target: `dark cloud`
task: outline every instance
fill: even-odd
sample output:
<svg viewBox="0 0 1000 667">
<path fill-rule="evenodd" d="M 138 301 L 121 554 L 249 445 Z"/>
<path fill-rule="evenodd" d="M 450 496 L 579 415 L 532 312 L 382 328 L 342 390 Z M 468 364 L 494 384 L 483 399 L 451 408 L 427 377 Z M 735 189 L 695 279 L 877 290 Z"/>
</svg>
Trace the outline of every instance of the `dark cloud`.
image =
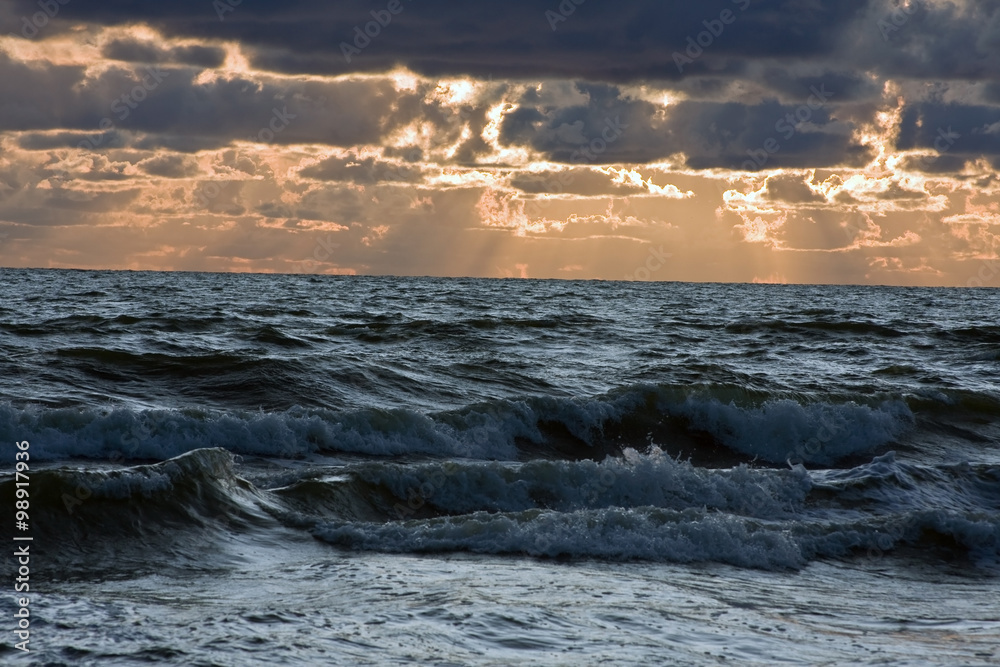
<svg viewBox="0 0 1000 667">
<path fill-rule="evenodd" d="M 26 148 L 37 149 L 84 144 L 84 148 L 101 150 L 129 143 L 148 149 L 161 148 L 194 151 L 223 146 L 234 140 L 281 144 L 317 142 L 343 146 L 379 142 L 385 128 L 413 119 L 399 110 L 405 102 L 388 80 L 285 83 L 256 81 L 238 77 L 197 83 L 198 70 L 155 66 L 122 66 L 108 69 L 89 79 L 84 67 L 30 68 L 0 53 L 0 79 L 6 88 L 18 91 L 16 103 L 0 104 L 0 129 L 21 131 L 78 130 L 51 135 L 31 134 L 22 139 Z"/>
<path fill-rule="evenodd" d="M 103 54 L 118 64 L 89 77 L 85 67 L 28 67 L 0 53 L 0 82 L 18 93 L 18 103 L 0 105 L 0 128 L 24 132 L 17 141 L 29 151 L 85 145 L 96 151 L 124 147 L 192 153 L 221 148 L 238 141 L 283 145 L 310 143 L 344 147 L 381 143 L 393 131 L 417 119 L 433 124 L 438 145 L 461 142 L 448 161 L 468 165 L 491 150 L 482 139 L 487 110 L 506 90 L 496 86 L 489 98 L 462 108 L 460 120 L 426 99 L 427 90 L 400 92 L 384 79 L 342 80 L 334 83 L 302 78 L 198 77 L 224 61 L 223 41 L 237 41 L 254 66 L 286 74 L 336 74 L 383 71 L 400 65 L 427 76 L 473 75 L 484 79 L 536 81 L 504 115 L 499 139 L 506 146 L 529 146 L 551 160 L 580 164 L 638 163 L 679 157 L 692 169 L 755 169 L 858 166 L 873 158 L 873 147 L 858 142 L 859 129 L 874 122 L 889 77 L 939 78 L 938 99 L 907 100 L 897 147 L 935 149 L 942 158 L 915 163 L 932 174 L 976 158 L 1000 159 L 1000 105 L 988 106 L 1000 97 L 1000 4 L 986 0 L 951 2 L 868 0 L 735 0 L 585 3 L 563 17 L 557 2 L 447 3 L 442 0 L 400 1 L 398 14 L 383 13 L 387 3 L 246 0 L 233 5 L 194 0 L 152 4 L 113 0 L 101 3 L 67 2 L 32 40 L 45 40 L 85 24 L 115 26 L 146 24 L 169 38 L 163 43 L 122 36 L 103 44 Z M 333 163 L 303 173 L 312 179 L 375 182 L 387 178 L 382 167 Z M 627 84 L 655 84 L 686 96 L 666 110 L 623 92 Z M 982 81 L 980 106 L 942 101 L 952 81 Z M 0 26 L 13 32 L 39 9 L 34 0 L 15 0 L 0 16 Z M 408 160 L 426 159 L 420 146 L 394 149 Z M 960 136 L 943 150 L 939 132 L 950 127 Z M 342 45 L 356 39 L 360 52 L 345 58 Z M 833 96 L 815 105 L 815 90 L 829 90 Z M 204 44 L 170 44 L 172 38 L 195 39 Z M 388 24 L 370 26 L 374 13 Z"/>
<path fill-rule="evenodd" d="M 843 56 L 882 76 L 927 79 L 997 80 L 1000 76 L 1000 58 L 996 57 L 1000 42 L 1000 4 L 989 0 L 967 0 L 947 2 L 930 2 L 926 0 L 911 0 L 904 2 L 871 0 L 855 32 L 847 34 L 842 50 Z"/>
<path fill-rule="evenodd" d="M 686 36 L 705 29 L 700 23 L 735 5 L 728 0 L 711 0 L 694 7 L 691 3 L 588 3 L 553 31 L 545 13 L 551 6 L 539 2 L 465 3 L 402 0 L 402 10 L 367 45 L 363 36 L 358 39 L 363 51 L 348 63 L 342 52 L 341 42 L 353 43 L 357 29 L 372 21 L 371 11 L 381 12 L 387 3 L 298 1 L 283 3 L 246 0 L 220 15 L 212 3 L 198 0 L 153 4 L 115 0 L 98 4 L 74 2 L 64 5 L 46 35 L 77 22 L 118 25 L 142 21 L 172 36 L 240 41 L 255 53 L 254 64 L 286 73 L 334 73 L 381 70 L 400 62 L 414 70 L 431 76 L 465 73 L 488 75 L 491 70 L 499 77 L 538 77 L 543 69 L 547 75 L 585 77 L 604 71 L 603 79 L 650 75 L 672 63 L 671 52 L 684 47 Z M 748 17 L 742 25 L 729 26 L 729 33 L 750 32 L 754 26 L 770 25 L 769 33 L 781 27 L 775 21 L 743 12 Z M 29 15 L 38 10 L 32 0 L 16 0 L 7 27 L 13 32 L 19 15 Z M 614 61 L 604 57 L 613 51 L 618 55 Z M 765 41 L 746 38 L 747 42 L 759 44 Z"/>
<path fill-rule="evenodd" d="M 928 155 L 920 157 L 910 157 L 902 161 L 901 167 L 907 170 L 914 171 L 921 171 L 930 174 L 948 174 L 961 171 L 964 167 L 966 163 L 966 158 L 956 155 L 942 154 L 944 155 Z"/>
<path fill-rule="evenodd" d="M 663 114 L 650 102 L 625 99 L 619 89 L 609 85 L 581 84 L 577 87 L 585 103 L 557 106 L 533 98 L 538 94 L 530 90 L 515 110 L 505 115 L 500 138 L 509 143 L 526 143 L 558 162 L 601 164 L 656 161 L 683 153 L 689 167 L 747 169 L 864 164 L 870 157 L 870 150 L 854 140 L 851 125 L 837 119 L 835 108 L 836 91 L 816 85 L 802 90 L 802 103 L 790 106 L 771 99 L 756 104 L 686 101 L 671 105 Z"/>
<path fill-rule="evenodd" d="M 20 134 L 16 142 L 21 149 L 32 151 L 42 151 L 60 148 L 67 148 L 74 147 L 81 143 L 86 142 L 94 137 L 94 133 L 76 132 L 55 132 L 49 133 L 28 132 Z M 119 147 L 124 145 L 121 139 L 112 133 L 96 133 L 100 136 L 94 142 L 106 147 L 111 146 Z"/>
<path fill-rule="evenodd" d="M 341 50 L 383 7 L 373 3 L 300 1 L 284 3 L 245 0 L 222 14 L 205 0 L 150 4 L 114 0 L 101 3 L 68 2 L 35 39 L 53 36 L 80 22 L 117 26 L 141 21 L 173 37 L 238 41 L 256 66 L 290 74 L 377 71 L 400 65 L 428 75 L 470 74 L 495 78 L 578 79 L 585 103 L 552 102 L 530 91 L 503 120 L 501 140 L 508 145 L 529 145 L 555 161 L 586 163 L 639 162 L 682 156 L 689 167 L 739 169 L 860 165 L 873 155 L 852 137 L 858 125 L 871 122 L 887 76 L 994 80 L 984 90 L 986 100 L 999 99 L 997 45 L 1000 10 L 989 1 L 901 5 L 883 0 L 712 0 L 700 3 L 660 2 L 585 3 L 568 16 L 552 19 L 558 3 L 517 2 L 464 4 L 403 0 L 402 9 L 375 37 L 347 62 Z M 318 83 L 264 84 L 235 78 L 200 85 L 178 64 L 200 68 L 220 65 L 224 51 L 206 46 L 171 46 L 120 38 L 105 45 L 104 55 L 123 62 L 166 65 L 171 76 L 125 117 L 121 100 L 148 76 L 140 67 L 112 69 L 84 85 L 82 68 L 31 69 L 0 59 L 0 79 L 22 99 L 0 109 L 0 128 L 26 130 L 77 130 L 95 133 L 89 141 L 97 151 L 126 145 L 147 150 L 200 151 L 251 138 L 282 145 L 307 142 L 346 146 L 379 142 L 388 130 L 421 116 L 452 134 L 433 107 L 368 82 L 326 86 Z M 908 107 L 898 141 L 899 148 L 935 148 L 940 156 L 915 165 L 938 174 L 983 155 L 998 159 L 997 108 Z M 593 82 L 661 82 L 694 98 L 672 107 L 663 119 L 649 102 L 623 100 L 617 87 Z M 481 138 L 483 108 L 471 109 L 469 138 L 451 159 L 468 164 L 487 150 Z M 69 132 L 22 135 L 20 146 L 34 150 L 76 145 L 89 139 Z M 836 94 L 831 104 L 795 119 L 813 88 L 825 86 Z M 35 1 L 17 0 L 3 22 L 13 30 L 37 10 Z M 339 176 L 332 162 L 325 176 L 317 165 L 306 174 L 318 178 L 382 179 L 360 167 Z M 942 150 L 938 130 L 951 127 L 962 136 Z M 269 127 L 276 113 L 297 117 L 275 133 Z M 740 89 L 747 82 L 764 90 L 751 100 Z M 869 106 L 848 111 L 847 103 L 867 101 Z M 108 117 L 115 125 L 111 133 L 99 125 Z"/>
<path fill-rule="evenodd" d="M 102 50 L 102 54 L 108 59 L 138 63 L 157 64 L 176 64 L 189 65 L 205 68 L 216 68 L 222 65 L 225 59 L 225 52 L 223 48 L 202 46 L 182 46 L 167 48 L 153 42 L 145 42 L 136 40 L 116 39 L 106 44 Z"/>
<path fill-rule="evenodd" d="M 929 150 L 943 157 L 973 159 L 982 156 L 1000 156 L 1000 106 L 978 106 L 951 104 L 920 103 L 909 105 L 903 112 L 896 146 L 902 150 L 919 149 Z"/>
<path fill-rule="evenodd" d="M 573 78 L 610 81 L 677 80 L 685 76 L 732 71 L 735 62 L 749 59 L 770 63 L 813 61 L 843 71 L 870 71 L 890 76 L 995 78 L 1000 68 L 994 55 L 1000 43 L 1000 6 L 991 0 L 972 0 L 950 3 L 910 0 L 904 13 L 896 0 L 741 0 L 588 2 L 563 17 L 557 1 L 513 0 L 501 3 L 456 3 L 443 0 L 400 0 L 401 11 L 384 26 L 370 26 L 370 43 L 359 37 L 362 50 L 347 63 L 340 44 L 351 43 L 373 18 L 371 11 L 383 16 L 388 2 L 298 0 L 289 2 L 245 0 L 226 12 L 207 0 L 180 0 L 169 3 L 138 3 L 125 0 L 94 3 L 74 1 L 64 5 L 38 38 L 56 34 L 81 22 L 110 25 L 144 22 L 174 37 L 238 41 L 253 53 L 254 65 L 286 73 L 336 74 L 353 71 L 378 71 L 400 64 L 428 76 L 467 74 L 503 78 Z M 14 0 L 0 28 L 17 34 L 23 18 L 39 11 L 34 0 Z M 690 69 L 679 72 L 674 55 L 690 49 Z"/>
<path fill-rule="evenodd" d="M 137 188 L 124 191 L 116 192 L 96 192 L 82 193 L 78 190 L 69 191 L 55 190 L 47 196 L 44 203 L 48 207 L 79 212 L 97 213 L 106 212 L 115 212 L 126 210 L 137 198 L 141 193 Z"/>
<path fill-rule="evenodd" d="M 569 169 L 562 172 L 519 172 L 510 179 L 511 186 L 528 194 L 569 194 L 589 196 L 603 196 L 608 195 L 625 196 L 645 193 L 645 188 L 627 181 L 623 183 L 613 183 L 613 176 L 590 169 Z"/>
<path fill-rule="evenodd" d="M 881 86 L 877 80 L 859 73 L 838 71 L 827 71 L 821 74 L 803 75 L 790 68 L 768 67 L 760 80 L 768 89 L 781 96 L 782 100 L 791 101 L 800 100 L 808 96 L 810 89 L 824 87 L 833 93 L 837 103 L 878 99 L 881 95 Z"/>
<path fill-rule="evenodd" d="M 360 158 L 350 153 L 346 158 L 332 157 L 300 171 L 300 175 L 307 178 L 328 181 L 343 181 L 361 184 L 373 184 L 381 182 L 415 182 L 420 180 L 420 170 L 414 166 L 403 163 L 399 165 L 377 160 L 372 157 Z"/>
<path fill-rule="evenodd" d="M 185 156 L 179 155 L 163 155 L 154 157 L 144 161 L 139 164 L 140 169 L 149 175 L 175 179 L 191 177 L 198 173 L 197 163 Z"/>
<path fill-rule="evenodd" d="M 927 193 L 923 191 L 916 191 L 905 189 L 896 183 L 892 183 L 885 191 L 878 193 L 877 198 L 886 201 L 890 200 L 901 201 L 925 201 L 927 198 Z"/>
<path fill-rule="evenodd" d="M 802 177 L 793 175 L 779 175 L 768 178 L 766 189 L 768 199 L 796 203 L 819 202 L 826 200 L 823 196 L 810 189 Z"/>
</svg>

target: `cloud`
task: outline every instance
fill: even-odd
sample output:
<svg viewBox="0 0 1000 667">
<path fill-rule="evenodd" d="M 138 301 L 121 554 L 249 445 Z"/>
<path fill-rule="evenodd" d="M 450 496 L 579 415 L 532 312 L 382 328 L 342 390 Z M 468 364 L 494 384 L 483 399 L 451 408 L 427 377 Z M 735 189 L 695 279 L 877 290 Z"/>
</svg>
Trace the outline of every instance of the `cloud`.
<svg viewBox="0 0 1000 667">
<path fill-rule="evenodd" d="M 166 48 L 156 42 L 133 39 L 113 39 L 102 47 L 102 54 L 105 58 L 133 63 L 154 64 L 179 64 L 212 69 L 220 67 L 225 60 L 226 52 L 223 48 L 198 45 L 179 46 Z"/>
<path fill-rule="evenodd" d="M 197 163 L 184 155 L 161 155 L 141 161 L 138 166 L 144 172 L 149 175 L 175 179 L 195 176 L 199 171 Z"/>
<path fill-rule="evenodd" d="M 353 151 L 343 157 L 333 156 L 325 159 L 318 163 L 302 169 L 299 173 L 302 177 L 326 181 L 349 182 L 369 185 L 382 182 L 413 183 L 421 180 L 420 169 L 404 162 L 398 163 L 380 160 L 373 156 L 359 158 Z"/>
<path fill-rule="evenodd" d="M 12 0 L 0 7 L 0 233 L 7 233 L 4 255 L 19 264 L 146 266 L 251 270 L 308 270 L 330 272 L 615 277 L 633 275 L 651 245 L 674 251 L 656 279 L 748 280 L 765 275 L 812 281 L 936 281 L 964 284 L 969 263 L 1000 252 L 992 231 L 1000 195 L 1000 59 L 1000 5 L 986 0 L 732 0 L 584 3 L 555 23 L 544 13 L 559 4 L 410 1 L 347 59 L 343 52 L 381 7 L 347 2 L 239 3 L 221 15 L 206 1 L 68 3 L 36 26 L 37 0 Z"/>
<path fill-rule="evenodd" d="M 766 190 L 768 199 L 794 203 L 815 202 L 825 202 L 827 198 L 813 190 L 801 176 L 790 175 L 776 175 L 767 179 Z"/>
</svg>

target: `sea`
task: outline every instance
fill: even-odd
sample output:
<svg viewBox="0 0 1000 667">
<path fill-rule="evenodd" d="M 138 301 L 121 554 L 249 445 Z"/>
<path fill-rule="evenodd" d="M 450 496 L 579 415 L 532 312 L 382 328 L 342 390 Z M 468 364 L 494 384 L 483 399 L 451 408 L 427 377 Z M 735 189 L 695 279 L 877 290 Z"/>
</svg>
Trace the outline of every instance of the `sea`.
<svg viewBox="0 0 1000 667">
<path fill-rule="evenodd" d="M 1 269 L 0 278 L 0 485 L 3 501 L 0 663 L 12 665 L 988 665 L 1000 663 L 1000 289 L 963 289 Z M 30 576 L 14 554 L 28 546 Z"/>
</svg>

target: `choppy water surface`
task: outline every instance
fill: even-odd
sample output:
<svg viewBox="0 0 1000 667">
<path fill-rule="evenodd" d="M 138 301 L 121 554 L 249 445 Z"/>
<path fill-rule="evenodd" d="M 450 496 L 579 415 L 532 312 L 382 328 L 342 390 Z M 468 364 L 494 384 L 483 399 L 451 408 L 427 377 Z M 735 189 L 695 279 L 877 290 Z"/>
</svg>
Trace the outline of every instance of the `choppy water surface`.
<svg viewBox="0 0 1000 667">
<path fill-rule="evenodd" d="M 581 663 L 658 664 L 890 662 L 920 659 L 939 664 L 989 664 L 1000 657 L 1000 292 L 992 290 L 471 280 L 2 270 L 0 276 L 0 485 L 13 497 L 14 440 L 31 441 L 34 563 L 39 569 L 36 654 L 8 657 L 48 664 L 253 664 L 381 664 L 417 660 L 440 664 Z"/>
</svg>

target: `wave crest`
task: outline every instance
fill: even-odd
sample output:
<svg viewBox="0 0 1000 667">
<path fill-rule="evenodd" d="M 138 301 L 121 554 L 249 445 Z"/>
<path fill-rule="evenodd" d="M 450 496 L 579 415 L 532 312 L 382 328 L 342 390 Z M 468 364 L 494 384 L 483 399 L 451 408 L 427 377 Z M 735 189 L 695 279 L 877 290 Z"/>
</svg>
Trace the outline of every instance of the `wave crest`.
<svg viewBox="0 0 1000 667">
<path fill-rule="evenodd" d="M 728 385 L 678 386 L 637 385 L 590 398 L 531 397 L 520 400 L 499 400 L 450 411 L 426 414 L 406 409 L 370 409 L 349 411 L 303 408 L 271 413 L 242 411 L 37 408 L 20 409 L 0 405 L 0 435 L 7 444 L 22 438 L 32 442 L 33 457 L 50 460 L 73 458 L 132 460 L 164 460 L 195 449 L 221 447 L 234 453 L 295 459 L 324 451 L 379 456 L 423 456 L 497 460 L 536 458 L 600 459 L 629 447 L 644 449 L 654 443 L 675 456 L 691 457 L 706 465 L 726 466 L 753 460 L 782 466 L 787 460 L 827 466 L 845 458 L 875 453 L 907 432 L 913 426 L 914 415 L 902 400 L 826 400 L 752 392 Z M 13 445 L 0 444 L 0 452 L 9 451 Z"/>
</svg>

